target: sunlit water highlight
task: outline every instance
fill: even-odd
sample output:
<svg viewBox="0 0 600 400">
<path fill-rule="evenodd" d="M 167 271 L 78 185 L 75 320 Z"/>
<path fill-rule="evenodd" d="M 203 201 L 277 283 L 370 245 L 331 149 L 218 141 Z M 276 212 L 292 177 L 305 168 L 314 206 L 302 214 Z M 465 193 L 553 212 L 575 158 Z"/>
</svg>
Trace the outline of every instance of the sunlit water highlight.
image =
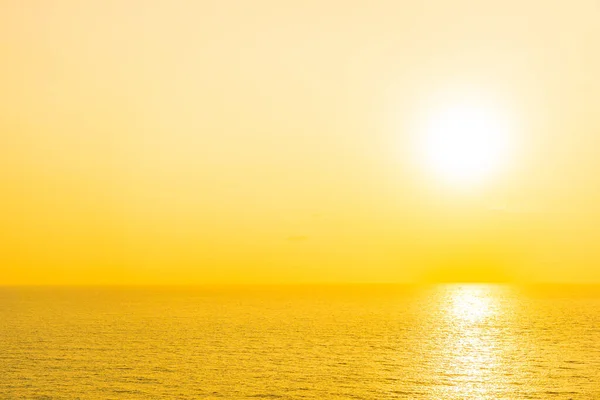
<svg viewBox="0 0 600 400">
<path fill-rule="evenodd" d="M 157 288 L 0 288 L 0 399 L 195 399 L 199 398 L 366 399 L 600 399 L 600 297 L 574 289 L 541 293 L 505 286 L 483 285 L 446 285 L 421 288 L 383 286 L 212 288 L 177 289 Z"/>
</svg>

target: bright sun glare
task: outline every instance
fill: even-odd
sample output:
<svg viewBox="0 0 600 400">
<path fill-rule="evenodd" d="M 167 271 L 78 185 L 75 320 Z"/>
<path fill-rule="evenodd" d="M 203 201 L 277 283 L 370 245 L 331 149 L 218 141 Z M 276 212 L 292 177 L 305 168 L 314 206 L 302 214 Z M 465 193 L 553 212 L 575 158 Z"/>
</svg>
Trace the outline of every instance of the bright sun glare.
<svg viewBox="0 0 600 400">
<path fill-rule="evenodd" d="M 429 111 L 419 132 L 420 142 L 420 159 L 425 164 L 425 168 L 437 177 L 454 185 L 470 185 L 480 183 L 490 178 L 493 174 L 498 173 L 508 160 L 511 130 L 507 119 L 501 114 L 499 109 L 480 102 L 469 102 L 461 101 Z"/>
<path fill-rule="evenodd" d="M 462 321 L 467 322 L 479 322 L 492 314 L 491 297 L 490 289 L 485 286 L 469 286 L 455 286 L 450 297 L 451 301 L 451 312 L 454 318 L 458 318 Z"/>
</svg>

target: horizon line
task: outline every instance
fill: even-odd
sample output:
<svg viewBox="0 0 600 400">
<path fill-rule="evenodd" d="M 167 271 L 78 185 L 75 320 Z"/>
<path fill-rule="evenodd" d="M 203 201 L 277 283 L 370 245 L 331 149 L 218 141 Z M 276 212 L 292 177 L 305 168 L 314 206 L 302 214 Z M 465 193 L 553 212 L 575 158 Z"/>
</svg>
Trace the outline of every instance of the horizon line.
<svg viewBox="0 0 600 400">
<path fill-rule="evenodd" d="M 432 281 L 430 282 L 243 282 L 217 282 L 195 283 L 16 283 L 0 284 L 0 288 L 23 287 L 135 287 L 178 287 L 182 288 L 205 287 L 264 287 L 287 286 L 428 286 L 459 285 L 522 286 L 600 286 L 600 282 L 562 282 L 540 281 L 520 282 L 498 281 Z"/>
</svg>

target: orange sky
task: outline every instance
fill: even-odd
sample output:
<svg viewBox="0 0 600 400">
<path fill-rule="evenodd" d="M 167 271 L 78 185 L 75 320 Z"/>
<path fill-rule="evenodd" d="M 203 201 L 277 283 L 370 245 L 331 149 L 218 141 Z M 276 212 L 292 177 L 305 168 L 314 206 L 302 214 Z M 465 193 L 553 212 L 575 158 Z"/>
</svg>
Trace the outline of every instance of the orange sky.
<svg viewBox="0 0 600 400">
<path fill-rule="evenodd" d="M 2 184 L 0 238 L 1 284 L 276 282 L 408 282 L 433 273 L 434 279 L 493 279 L 505 274 L 517 280 L 600 282 L 600 158 L 597 154 L 600 143 L 600 4 L 595 0 L 557 1 L 372 1 L 365 3 L 341 1 L 74 1 L 36 1 L 0 0 L 0 179 Z M 475 89 L 498 100 L 518 122 L 516 149 L 508 169 L 481 185 L 464 189 L 446 187 L 408 161 L 412 156 L 410 122 L 424 101 L 439 91 Z"/>
</svg>

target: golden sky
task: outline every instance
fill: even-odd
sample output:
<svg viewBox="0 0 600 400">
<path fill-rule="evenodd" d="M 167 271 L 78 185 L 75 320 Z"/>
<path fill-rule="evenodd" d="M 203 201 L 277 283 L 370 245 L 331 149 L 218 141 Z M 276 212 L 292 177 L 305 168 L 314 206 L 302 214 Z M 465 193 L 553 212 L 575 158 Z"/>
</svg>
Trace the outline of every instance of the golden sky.
<svg viewBox="0 0 600 400">
<path fill-rule="evenodd" d="M 437 279 L 496 279 L 503 274 L 517 280 L 600 282 L 600 40 L 600 4 L 597 0 L 491 1 L 278 1 L 76 0 L 42 1 L 0 0 L 0 183 L 0 255 L 2 284 L 280 282 L 404 282 L 432 275 Z M 513 120 L 514 149 L 503 171 L 479 184 L 466 187 L 447 186 L 413 163 L 413 120 L 438 95 L 451 102 L 453 94 L 474 91 L 490 98 Z"/>
</svg>

